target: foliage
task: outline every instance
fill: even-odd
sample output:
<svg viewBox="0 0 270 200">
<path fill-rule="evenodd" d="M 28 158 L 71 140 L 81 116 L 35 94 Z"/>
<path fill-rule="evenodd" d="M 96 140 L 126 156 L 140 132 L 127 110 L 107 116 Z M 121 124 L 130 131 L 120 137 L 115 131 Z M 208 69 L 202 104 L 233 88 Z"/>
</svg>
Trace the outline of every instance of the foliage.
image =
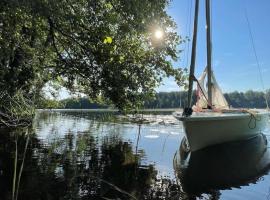
<svg viewBox="0 0 270 200">
<path fill-rule="evenodd" d="M 245 92 L 239 92 L 235 91 L 224 95 L 230 105 L 233 107 L 238 108 L 266 108 L 267 104 L 266 106 L 265 98 L 266 96 L 268 103 L 269 101 L 270 93 L 269 89 L 266 93 L 257 91 L 255 91 L 249 90 L 244 93 Z"/>
<path fill-rule="evenodd" d="M 36 107 L 42 109 L 49 109 L 64 108 L 64 106 L 62 102 L 54 99 L 51 99 L 39 98 L 37 102 L 36 103 Z"/>
<path fill-rule="evenodd" d="M 0 84 L 1 90 L 5 92 L 12 97 L 14 95 L 20 90 L 26 94 L 29 93 L 34 93 L 34 89 L 39 91 L 43 85 L 42 83 L 46 80 L 49 70 L 45 67 L 51 64 L 54 54 L 47 41 L 47 28 L 46 21 L 39 16 L 35 11 L 34 3 L 31 8 L 30 4 L 34 2 L 26 1 L 10 1 L 4 0 L 0 2 Z"/>
<path fill-rule="evenodd" d="M 229 105 L 235 108 L 266 108 L 265 96 L 265 93 L 263 92 L 249 90 L 245 92 L 237 92 L 237 91 L 229 93 L 225 93 L 224 95 L 227 100 Z M 185 107 L 185 105 L 187 102 L 187 93 L 185 92 L 173 92 L 165 93 L 167 92 L 162 92 L 157 94 L 155 100 L 150 101 L 146 102 L 145 107 L 148 108 L 176 108 L 180 107 L 180 100 L 181 102 L 181 107 Z M 196 99 L 196 95 L 195 97 L 196 92 L 194 90 L 193 95 L 193 102 L 195 103 Z M 270 91 L 268 91 L 266 95 L 268 97 L 270 97 Z M 268 103 L 269 101 L 270 99 L 268 99 Z"/>
<path fill-rule="evenodd" d="M 0 92 L 0 127 L 4 125 L 5 126 L 9 127 L 20 126 L 26 126 L 30 124 L 35 111 L 31 101 L 20 91 L 17 92 L 17 93 L 12 96 L 11 96 L 5 92 Z"/>
<path fill-rule="evenodd" d="M 263 92 L 249 90 L 245 92 L 239 92 L 235 91 L 230 93 L 225 93 L 224 95 L 228 102 L 231 107 L 238 108 L 266 108 L 265 93 Z M 156 94 L 154 99 L 145 102 L 144 108 L 150 109 L 167 108 L 174 108 L 185 107 L 187 100 L 187 92 L 160 92 Z M 62 104 L 66 106 L 60 108 L 75 109 L 80 108 L 84 109 L 99 108 L 107 108 L 104 104 L 102 105 L 98 104 L 98 105 L 89 103 L 92 102 L 87 99 L 84 98 L 80 99 L 66 99 L 62 101 Z M 270 90 L 268 90 L 266 95 L 269 103 L 270 99 L 269 100 L 270 94 Z M 193 93 L 193 104 L 196 100 L 195 91 Z"/>
<path fill-rule="evenodd" d="M 187 101 L 187 92 L 183 92 L 183 91 L 181 92 L 160 92 L 156 94 L 155 99 L 148 101 L 144 104 L 145 108 L 153 108 L 151 109 L 160 108 L 175 108 L 184 107 Z M 194 103 L 196 99 L 195 95 L 195 92 L 193 92 L 193 98 L 192 96 L 193 101 Z"/>
<path fill-rule="evenodd" d="M 12 96 L 19 89 L 38 97 L 45 83 L 51 80 L 60 83 L 73 91 L 77 91 L 87 94 L 93 99 L 102 98 L 121 109 L 132 108 L 142 105 L 145 99 L 154 95 L 154 89 L 165 76 L 174 76 L 178 84 L 182 84 L 185 78 L 183 70 L 174 69 L 169 60 L 177 60 L 177 45 L 182 41 L 175 32 L 175 24 L 171 18 L 166 12 L 166 7 L 170 0 L 148 1 L 135 0 L 131 1 L 127 0 L 60 0 L 56 1 L 50 0 L 1 0 L 0 5 L 0 85 Z M 153 30 L 162 29 L 165 34 L 161 40 L 154 39 Z"/>
<path fill-rule="evenodd" d="M 70 98 L 68 99 L 62 100 L 61 103 L 63 105 L 62 108 L 69 109 L 93 109 L 104 108 L 108 108 L 108 106 L 100 104 L 93 102 L 91 102 L 91 100 L 87 98 Z"/>
</svg>

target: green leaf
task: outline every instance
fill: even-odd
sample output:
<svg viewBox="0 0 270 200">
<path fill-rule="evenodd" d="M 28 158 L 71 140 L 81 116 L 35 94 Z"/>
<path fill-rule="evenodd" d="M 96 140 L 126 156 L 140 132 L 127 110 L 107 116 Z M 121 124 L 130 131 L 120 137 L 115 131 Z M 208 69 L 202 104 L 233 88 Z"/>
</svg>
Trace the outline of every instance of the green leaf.
<svg viewBox="0 0 270 200">
<path fill-rule="evenodd" d="M 119 58 L 119 62 L 122 63 L 124 60 L 124 56 L 120 56 Z"/>
<path fill-rule="evenodd" d="M 106 37 L 103 42 L 104 44 L 108 44 L 106 43 L 111 44 L 113 40 L 111 37 L 110 37 Z"/>
</svg>

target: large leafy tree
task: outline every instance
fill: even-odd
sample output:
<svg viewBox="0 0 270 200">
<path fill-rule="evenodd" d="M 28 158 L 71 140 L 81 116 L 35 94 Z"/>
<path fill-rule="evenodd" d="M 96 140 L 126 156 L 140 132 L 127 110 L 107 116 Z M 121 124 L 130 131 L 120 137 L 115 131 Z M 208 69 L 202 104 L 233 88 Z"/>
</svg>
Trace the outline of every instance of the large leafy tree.
<svg viewBox="0 0 270 200">
<path fill-rule="evenodd" d="M 146 97 L 153 96 L 155 87 L 159 85 L 165 76 L 174 76 L 180 85 L 183 81 L 183 71 L 173 68 L 170 60 L 177 60 L 177 45 L 182 41 L 175 32 L 175 24 L 171 18 L 166 12 L 169 0 L 87 0 L 1 0 L 0 5 L 0 85 L 9 95 L 13 95 L 16 91 L 21 90 L 31 94 L 39 94 L 44 84 L 50 80 L 57 81 L 69 89 L 85 93 L 94 99 L 101 98 L 111 101 L 119 108 L 132 108 L 141 104 Z M 153 34 L 156 29 L 162 30 L 165 34 L 161 39 L 156 39 Z"/>
</svg>

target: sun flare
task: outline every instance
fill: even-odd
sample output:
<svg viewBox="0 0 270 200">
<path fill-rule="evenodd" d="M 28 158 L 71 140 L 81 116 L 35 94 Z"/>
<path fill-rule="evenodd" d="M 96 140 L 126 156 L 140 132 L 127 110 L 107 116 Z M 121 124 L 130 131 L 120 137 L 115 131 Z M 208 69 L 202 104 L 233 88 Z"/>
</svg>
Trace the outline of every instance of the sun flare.
<svg viewBox="0 0 270 200">
<path fill-rule="evenodd" d="M 159 30 L 156 30 L 155 33 L 155 38 L 157 39 L 161 39 L 162 38 L 164 34 L 163 31 Z"/>
</svg>

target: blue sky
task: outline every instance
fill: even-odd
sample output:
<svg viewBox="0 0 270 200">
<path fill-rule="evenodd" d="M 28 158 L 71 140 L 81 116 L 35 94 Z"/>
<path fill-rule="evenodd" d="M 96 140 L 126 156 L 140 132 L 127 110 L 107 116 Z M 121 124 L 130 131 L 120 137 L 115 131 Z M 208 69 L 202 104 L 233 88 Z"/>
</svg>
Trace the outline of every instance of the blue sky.
<svg viewBox="0 0 270 200">
<path fill-rule="evenodd" d="M 270 88 L 270 11 L 270 0 L 264 0 L 256 1 L 252 0 L 212 0 L 212 30 L 213 52 L 213 69 L 219 84 L 224 92 L 237 91 L 245 91 L 250 89 L 257 90 L 264 90 L 260 80 L 260 76 L 250 38 L 249 34 L 248 25 L 245 16 L 245 6 L 250 23 L 256 49 L 263 76 L 264 85 L 265 89 Z M 192 2 L 192 10 L 191 35 L 192 31 L 195 0 L 174 0 L 168 8 L 168 12 L 176 22 L 178 26 L 177 31 L 182 37 L 189 36 L 188 19 L 190 7 Z M 196 69 L 195 71 L 197 76 L 205 69 L 206 61 L 205 11 L 204 0 L 200 0 L 200 5 L 199 22 Z M 178 47 L 184 51 L 180 55 L 180 60 L 173 65 L 187 67 L 191 56 L 187 54 L 188 44 Z M 158 88 L 157 91 L 175 91 L 179 90 L 173 79 L 168 79 L 164 81 L 164 85 Z"/>
</svg>

